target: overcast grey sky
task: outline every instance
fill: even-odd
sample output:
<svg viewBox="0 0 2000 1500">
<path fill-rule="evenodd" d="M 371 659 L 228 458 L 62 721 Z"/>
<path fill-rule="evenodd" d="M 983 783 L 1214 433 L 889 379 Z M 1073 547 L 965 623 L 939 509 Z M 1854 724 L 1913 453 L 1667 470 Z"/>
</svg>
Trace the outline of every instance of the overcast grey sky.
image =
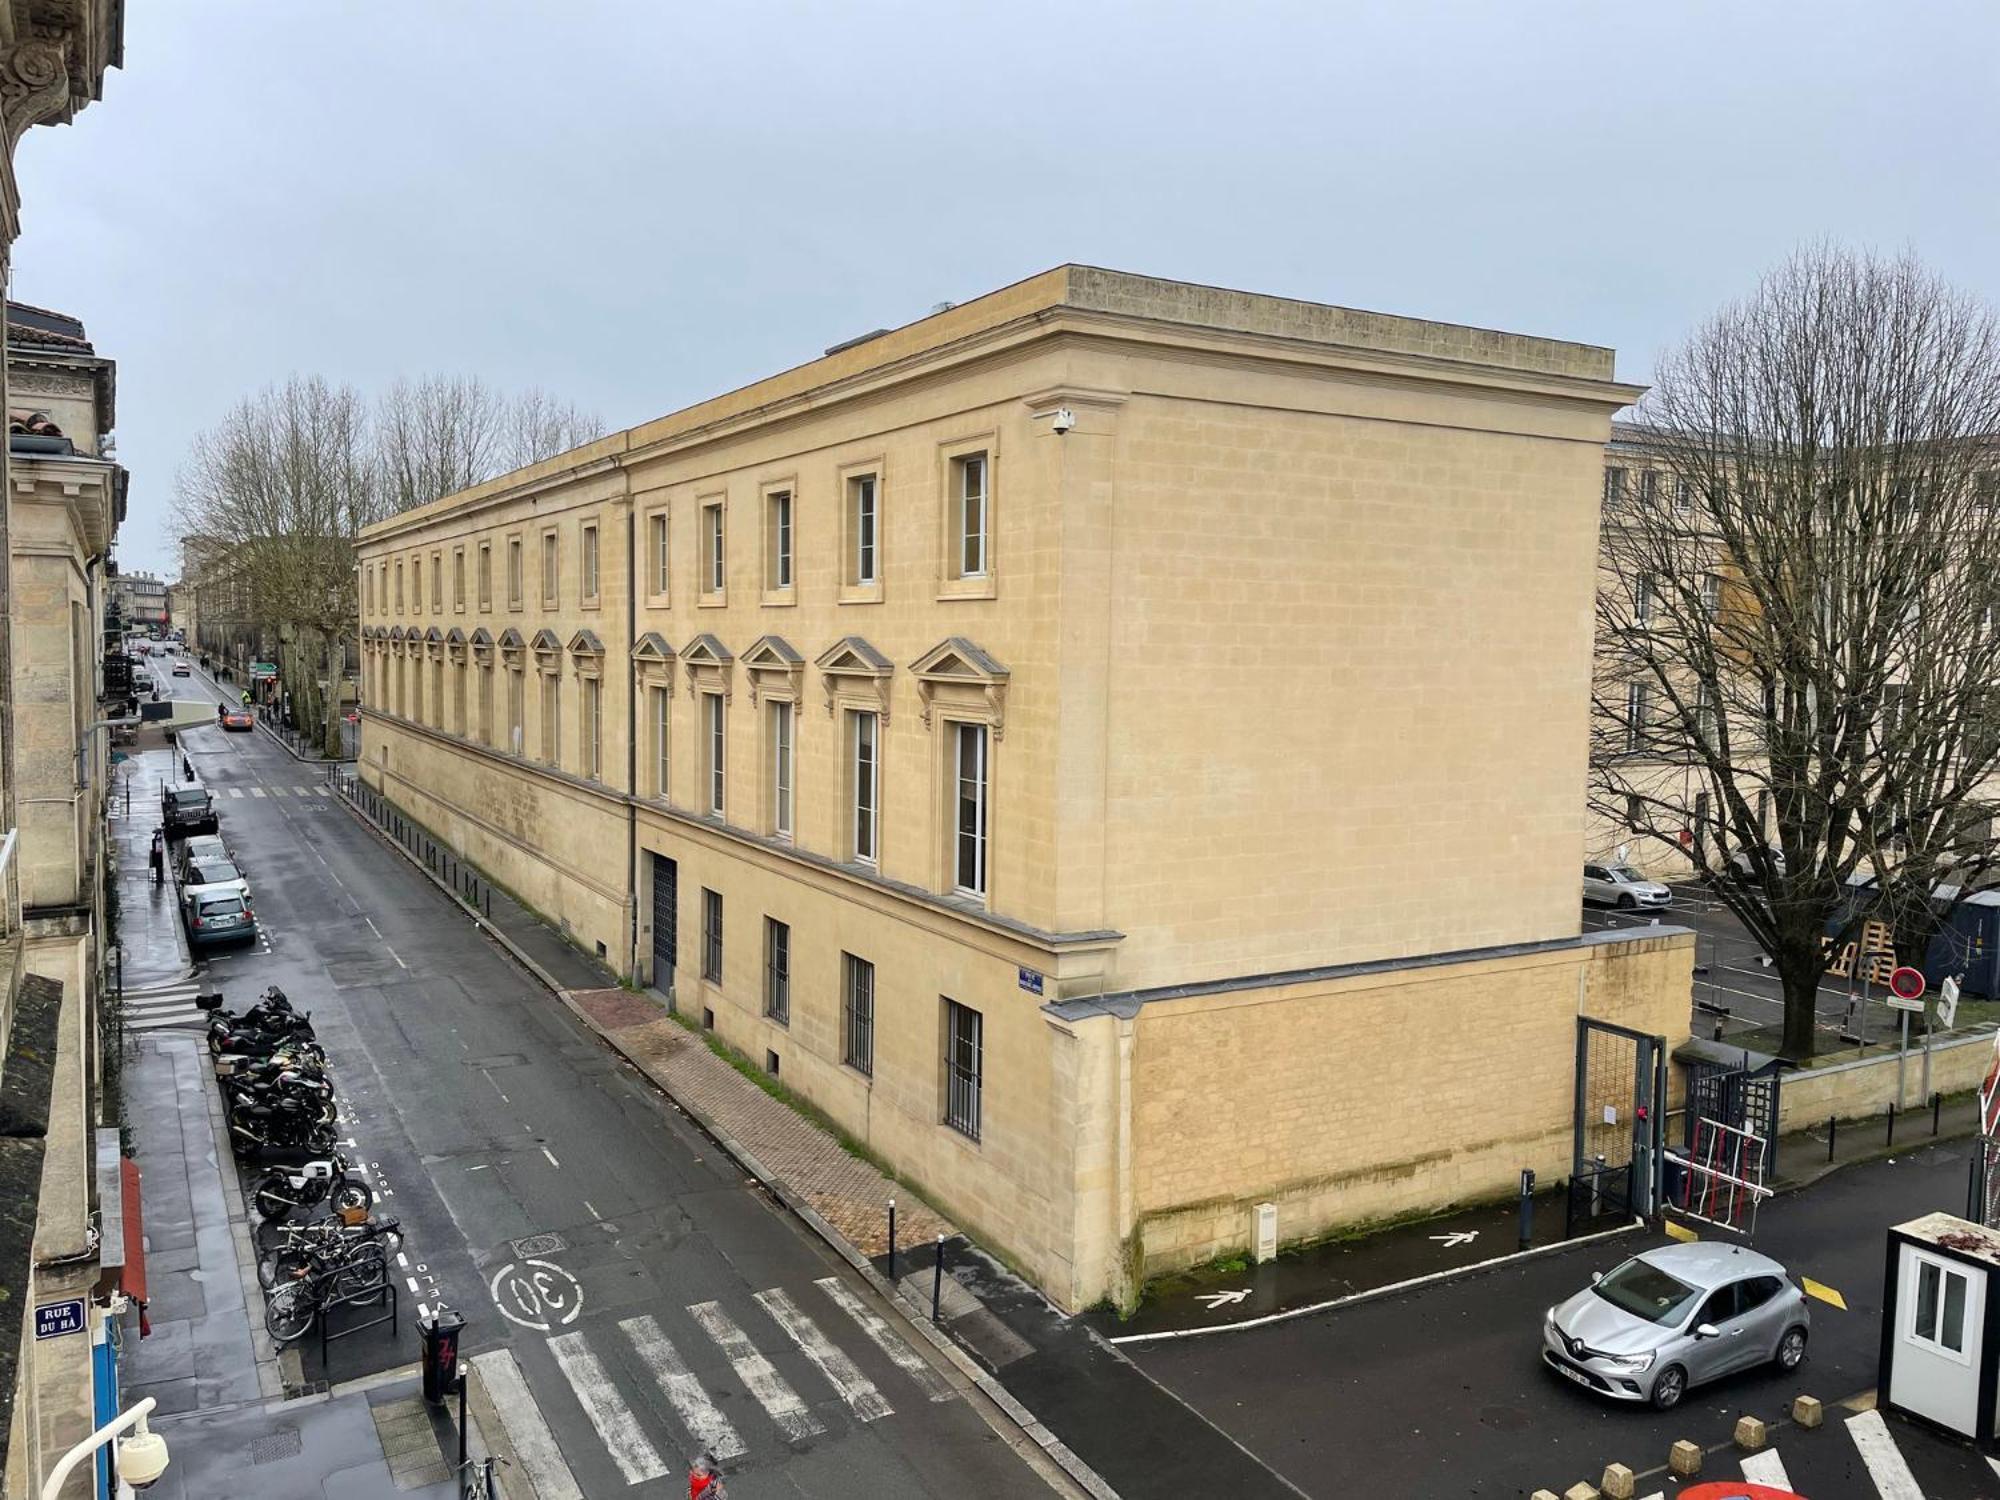
<svg viewBox="0 0 2000 1500">
<path fill-rule="evenodd" d="M 1622 376 L 1644 380 L 1657 350 L 1805 238 L 1913 249 L 1958 283 L 2000 299 L 1999 7 L 1986 3 L 1418 3 L 906 3 L 684 5 L 670 0 L 142 0 L 129 6 L 124 68 L 72 127 L 31 131 L 16 156 L 25 200 L 12 295 L 79 315 L 119 369 L 119 454 L 134 474 L 121 565 L 171 571 L 170 492 L 189 439 L 244 394 L 300 371 L 376 389 L 404 372 L 473 371 L 504 387 L 538 384 L 627 426 L 796 362 L 843 338 L 913 318 L 1065 260 L 1616 346 Z"/>
</svg>

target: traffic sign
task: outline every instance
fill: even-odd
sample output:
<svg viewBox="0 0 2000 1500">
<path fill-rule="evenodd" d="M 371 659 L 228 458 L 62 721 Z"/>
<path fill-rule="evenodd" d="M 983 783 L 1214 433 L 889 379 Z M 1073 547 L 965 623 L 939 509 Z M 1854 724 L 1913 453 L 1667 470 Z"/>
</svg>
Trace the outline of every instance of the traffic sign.
<svg viewBox="0 0 2000 1500">
<path fill-rule="evenodd" d="M 1891 992 L 1887 1002 L 1890 1008 L 1910 1012 L 1919 1012 L 1923 1009 L 1922 998 L 1925 991 L 1925 980 L 1921 970 L 1906 965 L 1895 968 L 1889 976 L 1889 988 Z"/>
</svg>

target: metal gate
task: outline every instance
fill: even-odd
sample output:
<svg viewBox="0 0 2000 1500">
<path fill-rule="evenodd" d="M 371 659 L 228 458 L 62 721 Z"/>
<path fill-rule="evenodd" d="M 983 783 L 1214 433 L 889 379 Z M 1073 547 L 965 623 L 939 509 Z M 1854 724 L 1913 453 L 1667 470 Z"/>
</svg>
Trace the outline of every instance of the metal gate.
<svg viewBox="0 0 2000 1500">
<path fill-rule="evenodd" d="M 1667 1056 L 1664 1039 L 1586 1017 L 1577 1018 L 1572 1171 L 1569 1184 L 1566 1224 L 1571 1235 L 1657 1213 L 1660 1202 Z"/>
<path fill-rule="evenodd" d="M 1767 1180 L 1777 1174 L 1778 1133 L 1781 1075 L 1776 1067 L 1756 1072 L 1724 1063 L 1695 1061 L 1689 1064 L 1684 1137 L 1684 1145 L 1693 1152 L 1697 1123 L 1705 1119 L 1754 1134 L 1764 1142 L 1763 1166 Z"/>
<path fill-rule="evenodd" d="M 650 857 L 652 881 L 652 923 L 653 987 L 671 998 L 677 966 L 677 866 L 674 860 L 653 853 Z"/>
</svg>

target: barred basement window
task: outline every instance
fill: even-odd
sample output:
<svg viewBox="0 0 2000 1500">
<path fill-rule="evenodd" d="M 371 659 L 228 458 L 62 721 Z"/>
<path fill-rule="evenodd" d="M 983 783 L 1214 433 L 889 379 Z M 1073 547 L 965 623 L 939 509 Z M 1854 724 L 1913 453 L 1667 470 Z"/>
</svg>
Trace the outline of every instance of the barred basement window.
<svg viewBox="0 0 2000 1500">
<path fill-rule="evenodd" d="M 720 893 L 705 888 L 702 893 L 703 901 L 703 976 L 706 981 L 719 984 L 722 978 L 723 964 L 723 899 Z"/>
<path fill-rule="evenodd" d="M 983 1015 L 945 997 L 946 1067 L 946 1101 L 944 1123 L 975 1141 L 980 1140 L 983 1057 Z"/>
<path fill-rule="evenodd" d="M 873 964 L 843 952 L 843 993 L 842 1062 L 864 1074 L 872 1076 L 875 972 Z"/>
</svg>

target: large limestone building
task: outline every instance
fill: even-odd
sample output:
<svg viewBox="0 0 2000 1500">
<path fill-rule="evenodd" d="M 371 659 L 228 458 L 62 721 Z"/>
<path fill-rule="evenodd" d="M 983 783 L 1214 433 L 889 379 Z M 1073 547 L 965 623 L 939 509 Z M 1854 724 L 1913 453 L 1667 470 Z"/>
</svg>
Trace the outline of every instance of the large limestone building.
<svg viewBox="0 0 2000 1500">
<path fill-rule="evenodd" d="M 1560 1176 L 1569 1164 L 1576 1016 L 1585 1011 L 1673 1041 L 1686 1034 L 1689 955 L 1684 935 L 1579 937 L 1578 892 L 1599 485 L 1611 414 L 1634 397 L 1603 349 L 1066 266 L 369 528 L 361 544 L 365 779 L 602 958 L 768 1069 L 1074 1308 L 1246 1244 L 1256 1203 L 1275 1203 L 1282 1240 L 1510 1188 L 1521 1166 Z"/>
</svg>

